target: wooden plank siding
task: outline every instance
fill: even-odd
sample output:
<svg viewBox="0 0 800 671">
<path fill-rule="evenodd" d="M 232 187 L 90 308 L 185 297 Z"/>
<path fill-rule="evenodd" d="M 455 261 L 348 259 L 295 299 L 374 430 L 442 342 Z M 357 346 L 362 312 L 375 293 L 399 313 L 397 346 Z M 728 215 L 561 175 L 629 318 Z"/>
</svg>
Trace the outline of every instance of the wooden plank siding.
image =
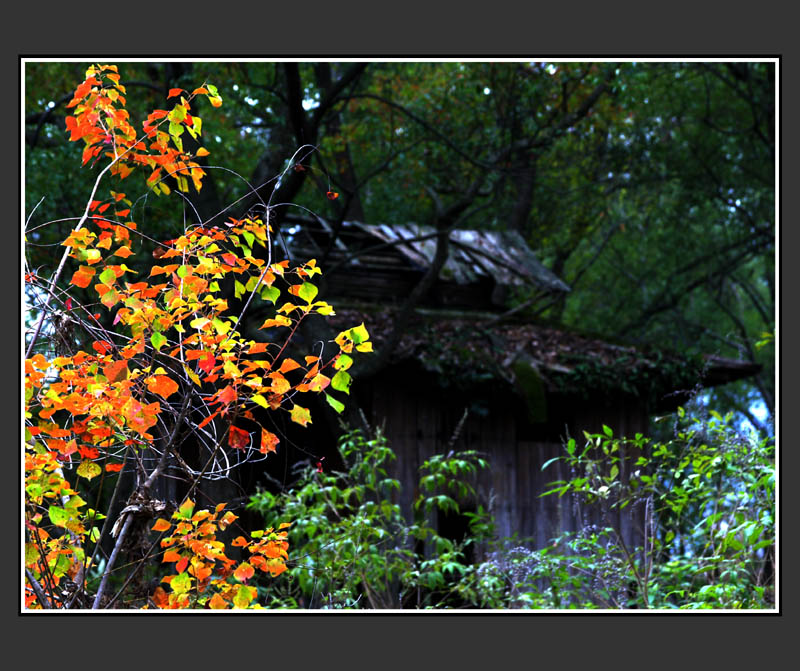
<svg viewBox="0 0 800 671">
<path fill-rule="evenodd" d="M 571 475 L 562 461 L 553 462 L 542 472 L 544 462 L 565 453 L 561 442 L 553 437 L 558 422 L 564 428 L 558 435 L 570 434 L 582 445 L 584 431 L 601 432 L 603 424 L 610 426 L 616 435 L 633 435 L 637 432 L 645 433 L 648 421 L 646 411 L 633 399 L 593 400 L 552 405 L 556 420 L 548 428 L 530 425 L 523 409 L 518 404 L 495 402 L 485 416 L 471 412 L 452 448 L 450 442 L 468 401 L 464 396 L 416 380 L 412 383 L 401 375 L 376 379 L 372 386 L 372 424 L 381 426 L 397 458 L 390 468 L 390 474 L 403 485 L 397 500 L 408 519 L 413 519 L 412 503 L 418 494 L 419 468 L 430 456 L 450 451 L 475 450 L 487 459 L 489 467 L 477 480 L 478 501 L 462 502 L 471 509 L 480 504 L 491 510 L 495 520 L 497 539 L 517 536 L 533 549 L 545 547 L 564 531 L 576 531 L 586 525 L 609 526 L 598 510 L 581 506 L 569 495 L 540 497 L 551 481 L 569 479 Z M 611 523 L 622 529 L 626 543 L 633 547 L 641 543 L 641 511 L 612 511 Z M 622 464 L 622 477 L 627 480 L 630 470 L 629 464 Z"/>
</svg>

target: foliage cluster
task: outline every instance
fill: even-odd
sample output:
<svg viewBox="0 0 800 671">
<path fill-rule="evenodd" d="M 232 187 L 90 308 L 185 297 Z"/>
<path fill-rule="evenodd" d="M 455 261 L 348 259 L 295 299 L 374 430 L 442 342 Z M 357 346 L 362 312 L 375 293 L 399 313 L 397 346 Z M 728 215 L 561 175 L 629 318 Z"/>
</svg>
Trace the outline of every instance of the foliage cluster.
<svg viewBox="0 0 800 671">
<path fill-rule="evenodd" d="M 308 315 L 331 316 L 333 306 L 316 299 L 318 290 L 311 280 L 322 272 L 313 259 L 293 267 L 288 260 L 272 262 L 271 228 L 259 218 L 230 219 L 221 226 L 186 222 L 181 236 L 157 244 L 144 278 L 125 264 L 140 231 L 129 217 L 132 204 L 123 193 L 111 190 L 109 198 L 96 198 L 99 184 L 107 173 L 122 181 L 138 168 L 150 170 L 146 185 L 155 193 L 170 195 L 169 178 L 181 193 L 201 188 L 205 173 L 194 160 L 206 150 L 184 151 L 182 134 L 197 139 L 203 126 L 199 116 L 190 113 L 190 99 L 204 94 L 215 108 L 223 102 L 210 83 L 190 93 L 174 88 L 167 97 L 180 99 L 169 111 L 157 109 L 147 116 L 139 136 L 130 122 L 125 95 L 116 66 L 90 66 L 68 107 L 75 110 L 65 123 L 71 140 L 84 142 L 83 165 L 109 160 L 98 174 L 83 215 L 61 245 L 66 248 L 60 264 L 49 275 L 28 269 L 25 276 L 39 321 L 28 337 L 25 371 L 25 607 L 34 608 L 107 607 L 126 597 L 125 589 L 151 559 L 175 564 L 175 573 L 162 578 L 170 593 L 160 586 L 141 603 L 164 607 L 258 607 L 254 589 L 246 585 L 256 568 L 275 577 L 285 570 L 287 523 L 235 539 L 233 545 L 252 554 L 241 563 L 229 558 L 216 535 L 237 520 L 225 503 L 215 502 L 214 510 L 195 509 L 194 493 L 202 479 L 226 477 L 235 466 L 276 452 L 280 437 L 263 427 L 253 413 L 282 411 L 302 427 L 312 422 L 309 409 L 299 403 L 298 394 L 319 393 L 337 413 L 345 406 L 332 392 L 349 393 L 354 352 L 370 352 L 372 347 L 364 324 L 343 331 L 314 354 L 297 355 L 291 339 Z M 272 314 L 261 326 L 265 339 L 244 339 L 238 327 L 251 301 L 263 302 Z M 135 535 L 143 551 L 114 598 L 105 594 L 120 553 L 132 555 Z M 185 485 L 177 501 L 163 501 L 164 479 L 173 467 Z M 56 353 L 40 336 L 44 329 L 61 331 Z M 109 524 L 117 495 L 128 497 L 114 525 Z M 225 285 L 244 305 L 237 314 L 230 310 Z M 189 442 L 204 449 L 199 463 L 187 455 Z M 69 283 L 61 283 L 62 273 L 74 267 Z M 104 494 L 111 480 L 116 483 L 110 500 Z M 173 523 L 159 516 L 173 507 Z M 156 517 L 150 530 L 142 525 Z M 148 540 L 149 530 L 161 534 Z"/>
<path fill-rule="evenodd" d="M 295 552 L 283 581 L 269 592 L 273 608 L 438 608 L 463 605 L 453 586 L 472 569 L 466 558 L 470 548 L 490 540 L 491 529 L 485 509 L 465 513 L 469 518 L 469 533 L 461 540 L 440 536 L 433 523 L 438 513 L 458 515 L 464 502 L 474 499 L 474 475 L 488 464 L 478 455 L 470 451 L 433 456 L 422 464 L 410 521 L 395 498 L 402 484 L 387 475 L 387 468 L 395 456 L 381 432 L 372 439 L 357 431 L 344 435 L 338 446 L 345 468 L 341 471 L 305 466 L 296 485 L 278 494 L 263 490 L 252 496 L 248 508 L 261 514 L 265 520 L 294 519 L 288 538 Z"/>
<path fill-rule="evenodd" d="M 731 427 L 731 418 L 716 416 L 704 426 L 692 426 L 681 409 L 674 439 L 661 443 L 638 435 L 630 439 L 615 437 L 607 426 L 602 434 L 586 434 L 582 448 L 573 438 L 566 443 L 564 458 L 574 475 L 569 480 L 554 482 L 545 496 L 572 496 L 579 507 L 599 506 L 609 526 L 588 525 L 553 539 L 549 546 L 535 550 L 524 538 L 493 539 L 491 510 L 468 511 L 463 503 L 475 500 L 475 478 L 487 464 L 475 453 L 441 454 L 422 465 L 412 521 L 408 521 L 392 497 L 401 484 L 386 475 L 394 454 L 380 433 L 370 440 L 358 432 L 346 435 L 339 444 L 345 470 L 329 472 L 305 466 L 298 484 L 279 494 L 262 491 L 251 497 L 249 508 L 262 514 L 269 525 L 286 514 L 295 521 L 288 535 L 295 553 L 282 583 L 268 588 L 268 602 L 274 607 L 362 608 L 581 609 L 769 609 L 774 607 L 774 447 L 770 440 L 741 435 Z M 640 510 L 645 530 L 639 545 L 628 548 L 612 510 L 633 508 Z M 465 515 L 469 522 L 467 534 L 456 540 L 442 537 L 429 513 L 439 510 Z M 479 562 L 468 561 L 468 548 L 479 550 Z"/>
</svg>

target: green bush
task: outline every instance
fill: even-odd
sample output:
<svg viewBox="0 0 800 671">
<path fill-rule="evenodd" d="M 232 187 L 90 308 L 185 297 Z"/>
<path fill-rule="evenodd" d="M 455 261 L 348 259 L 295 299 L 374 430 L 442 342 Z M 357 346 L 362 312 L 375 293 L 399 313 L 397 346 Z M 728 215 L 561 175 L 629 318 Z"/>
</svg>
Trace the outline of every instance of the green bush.
<svg viewBox="0 0 800 671">
<path fill-rule="evenodd" d="M 577 506 L 596 505 L 605 515 L 605 526 L 589 525 L 554 539 L 547 547 L 534 550 L 531 540 L 516 538 L 493 540 L 493 521 L 485 509 L 465 510 L 464 503 L 477 501 L 474 483 L 477 472 L 487 465 L 474 451 L 434 456 L 422 465 L 411 518 L 407 519 L 396 500 L 401 484 L 387 475 L 386 466 L 396 457 L 381 433 L 370 439 L 358 431 L 346 434 L 338 444 L 345 470 L 324 473 L 307 465 L 292 488 L 279 494 L 259 490 L 247 507 L 260 513 L 270 526 L 291 519 L 289 571 L 268 587 L 269 604 L 276 608 L 333 608 L 610 609 L 633 608 L 686 609 L 770 609 L 774 607 L 774 444 L 769 439 L 759 440 L 734 431 L 729 417 L 716 416 L 701 424 L 689 419 L 680 408 L 673 439 L 659 443 L 638 434 L 631 439 L 616 437 L 607 426 L 600 434 L 586 434 L 583 447 L 569 439 L 563 457 L 573 478 L 553 483 L 545 496 L 572 496 Z M 645 512 L 643 544 L 630 548 L 612 522 L 611 510 L 636 507 Z M 458 539 L 442 537 L 433 522 L 439 513 L 463 515 L 469 522 L 466 534 Z M 468 561 L 477 550 L 478 562 Z"/>
<path fill-rule="evenodd" d="M 455 585 L 473 568 L 465 562 L 465 550 L 471 545 L 489 540 L 492 531 L 484 510 L 469 513 L 469 532 L 464 539 L 454 540 L 439 535 L 431 522 L 436 512 L 462 514 L 462 504 L 476 494 L 470 481 L 487 463 L 473 451 L 434 456 L 421 466 L 417 497 L 413 507 L 413 520 L 408 521 L 395 500 L 401 483 L 387 476 L 387 464 L 396 457 L 381 434 L 369 439 L 358 430 L 344 435 L 338 446 L 346 470 L 326 472 L 306 466 L 296 484 L 280 495 L 261 490 L 249 499 L 248 509 L 257 511 L 271 524 L 288 519 L 293 520 L 289 536 L 292 559 L 282 581 L 271 588 L 272 608 L 422 608 L 461 605 Z"/>
</svg>

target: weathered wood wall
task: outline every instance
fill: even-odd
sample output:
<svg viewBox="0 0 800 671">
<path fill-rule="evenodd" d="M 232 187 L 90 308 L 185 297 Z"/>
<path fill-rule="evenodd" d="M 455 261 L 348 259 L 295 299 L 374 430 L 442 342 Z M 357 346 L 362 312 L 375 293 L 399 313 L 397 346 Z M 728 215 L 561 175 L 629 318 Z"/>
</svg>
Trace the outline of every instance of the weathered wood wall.
<svg viewBox="0 0 800 671">
<path fill-rule="evenodd" d="M 569 434 L 582 444 L 584 430 L 598 433 L 606 423 L 618 436 L 646 432 L 648 420 L 646 413 L 636 399 L 625 398 L 582 400 L 549 398 L 548 424 L 536 425 L 529 422 L 524 407 L 510 390 L 503 398 L 496 393 L 484 400 L 489 408 L 487 414 L 470 413 L 456 441 L 449 443 L 469 401 L 478 399 L 442 389 L 409 371 L 394 369 L 393 373 L 375 381 L 372 386 L 372 422 L 383 426 L 390 445 L 398 456 L 391 472 L 403 485 L 397 499 L 407 515 L 412 515 L 412 503 L 418 492 L 414 488 L 419 478 L 419 467 L 428 457 L 451 450 L 475 450 L 485 455 L 490 467 L 478 480 L 479 502 L 494 513 L 497 538 L 517 536 L 536 548 L 543 547 L 564 531 L 576 531 L 586 525 L 608 526 L 609 521 L 622 530 L 626 542 L 633 546 L 641 543 L 641 511 L 627 509 L 616 513 L 616 519 L 603 520 L 599 510 L 580 506 L 569 495 L 540 497 L 551 481 L 570 478 L 562 462 L 555 462 L 542 471 L 545 462 L 564 453 L 560 438 Z M 629 467 L 626 463 L 621 470 L 623 478 L 627 478 Z"/>
</svg>

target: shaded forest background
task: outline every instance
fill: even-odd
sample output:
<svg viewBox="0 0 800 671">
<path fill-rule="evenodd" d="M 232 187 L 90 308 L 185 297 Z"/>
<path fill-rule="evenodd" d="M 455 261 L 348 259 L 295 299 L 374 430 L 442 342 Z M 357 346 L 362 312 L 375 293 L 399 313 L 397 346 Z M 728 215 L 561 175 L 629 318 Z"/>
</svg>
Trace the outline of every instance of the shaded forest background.
<svg viewBox="0 0 800 671">
<path fill-rule="evenodd" d="M 127 180 L 124 191 L 136 202 L 132 217 L 153 239 L 172 239 L 185 220 L 215 221 L 243 214 L 263 201 L 273 205 L 273 225 L 285 236 L 310 212 L 325 218 L 336 229 L 344 220 L 398 224 L 414 222 L 433 226 L 518 231 L 546 265 L 573 289 L 557 302 L 529 308 L 530 317 L 626 343 L 666 347 L 686 354 L 709 353 L 761 363 L 763 371 L 755 378 L 714 389 L 707 402 L 721 413 L 732 409 L 765 434 L 771 434 L 774 409 L 774 348 L 767 335 L 774 332 L 775 278 L 775 77 L 772 63 L 530 63 L 526 62 L 412 63 L 200 63 L 119 63 L 134 120 L 163 105 L 170 88 L 192 88 L 204 80 L 216 84 L 226 104 L 201 109 L 210 157 L 201 160 L 208 173 L 201 193 L 154 198 L 140 181 Z M 52 172 L 52 165 L 79 165 L 81 148 L 70 142 L 64 128 L 65 107 L 89 63 L 27 63 L 25 70 L 25 166 L 28 263 L 45 277 L 52 272 L 56 249 L 75 223 L 63 217 L 80 213 L 95 176 L 92 169 Z M 283 172 L 293 157 L 307 169 Z M 521 294 L 511 300 L 521 307 L 532 297 Z"/>
</svg>

